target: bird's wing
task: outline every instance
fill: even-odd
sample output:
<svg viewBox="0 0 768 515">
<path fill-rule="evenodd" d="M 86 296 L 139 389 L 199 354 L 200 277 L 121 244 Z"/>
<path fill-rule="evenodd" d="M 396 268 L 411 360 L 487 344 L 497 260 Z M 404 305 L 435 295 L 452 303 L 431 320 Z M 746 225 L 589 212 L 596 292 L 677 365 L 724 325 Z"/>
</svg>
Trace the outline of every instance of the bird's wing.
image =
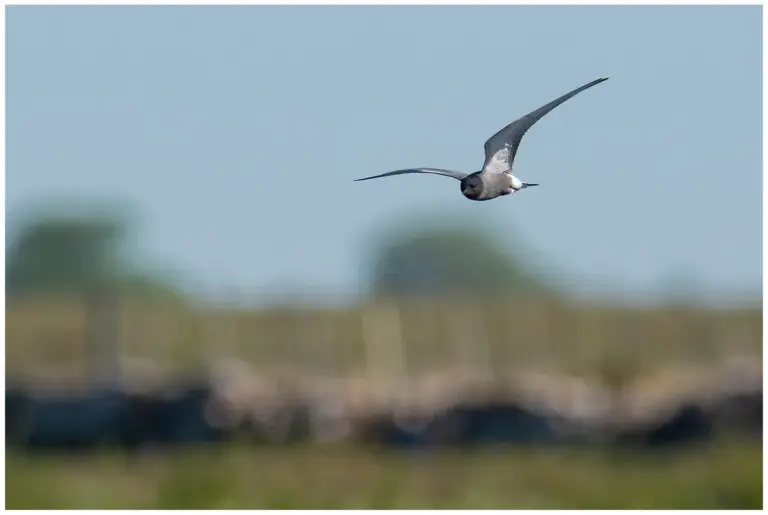
<svg viewBox="0 0 768 515">
<path fill-rule="evenodd" d="M 462 172 L 456 171 L 432 168 L 414 168 L 410 169 L 406 169 L 389 172 L 374 176 L 354 180 L 355 182 L 389 176 L 414 173 L 433 174 L 447 176 L 459 180 L 465 178 L 468 174 Z"/>
<path fill-rule="evenodd" d="M 486 141 L 484 148 L 485 152 L 485 161 L 482 172 L 489 173 L 500 173 L 511 169 L 515 157 L 523 137 L 528 130 L 539 120 L 556 107 L 579 93 L 609 79 L 607 78 L 600 78 L 573 90 L 511 123 L 499 131 Z"/>
</svg>

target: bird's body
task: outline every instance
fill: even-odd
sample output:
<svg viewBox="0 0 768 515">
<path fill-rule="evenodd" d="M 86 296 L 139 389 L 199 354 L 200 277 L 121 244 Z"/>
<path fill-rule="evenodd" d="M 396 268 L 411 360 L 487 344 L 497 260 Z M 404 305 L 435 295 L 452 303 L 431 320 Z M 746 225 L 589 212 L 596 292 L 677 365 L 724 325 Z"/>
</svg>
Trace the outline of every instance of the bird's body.
<svg viewBox="0 0 768 515">
<path fill-rule="evenodd" d="M 462 194 L 470 200 L 484 201 L 512 194 L 525 188 L 539 184 L 523 182 L 512 174 L 512 165 L 524 134 L 540 119 L 554 108 L 581 92 L 608 79 L 601 78 L 584 85 L 564 95 L 520 118 L 503 128 L 486 141 L 484 148 L 485 152 L 485 161 L 481 170 L 470 174 L 451 170 L 432 168 L 417 168 L 398 170 L 356 180 L 361 181 L 388 176 L 412 173 L 422 173 L 449 176 L 460 181 Z"/>
<path fill-rule="evenodd" d="M 462 194 L 471 200 L 484 201 L 511 194 L 522 188 L 522 181 L 515 177 L 510 173 L 505 172 L 489 174 L 484 174 L 480 171 L 471 174 L 461 181 Z"/>
</svg>

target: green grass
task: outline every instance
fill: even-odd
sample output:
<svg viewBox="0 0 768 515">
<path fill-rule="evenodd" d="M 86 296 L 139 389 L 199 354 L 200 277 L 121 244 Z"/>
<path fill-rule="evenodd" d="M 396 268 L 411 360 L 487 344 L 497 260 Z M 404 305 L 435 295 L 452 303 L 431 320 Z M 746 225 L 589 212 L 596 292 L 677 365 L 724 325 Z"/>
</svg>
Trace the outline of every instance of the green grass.
<svg viewBox="0 0 768 515">
<path fill-rule="evenodd" d="M 135 458 L 108 451 L 88 457 L 9 454 L 6 459 L 6 500 L 8 509 L 38 508 L 101 509 L 119 508 L 260 509 L 316 508 L 335 509 L 363 508 L 504 509 L 762 509 L 762 447 L 760 443 L 730 442 L 666 454 L 620 454 L 603 450 L 526 450 L 506 449 L 415 455 L 342 447 L 257 448 L 236 445 L 151 454 Z"/>
<path fill-rule="evenodd" d="M 197 310 L 170 303 L 125 299 L 120 308 L 118 345 L 121 355 L 150 358 L 175 370 L 205 365 L 214 357 L 235 356 L 257 366 L 263 371 L 289 369 L 301 375 L 347 376 L 377 368 L 390 370 L 370 356 L 403 354 L 403 364 L 413 374 L 465 365 L 465 359 L 475 359 L 502 374 L 512 368 L 542 365 L 578 375 L 599 375 L 607 369 L 612 381 L 625 374 L 644 373 L 675 365 L 717 365 L 734 354 L 762 359 L 762 311 L 759 306 L 747 309 L 624 308 L 575 305 L 533 300 L 467 300 L 401 301 L 399 313 L 393 318 L 392 306 L 375 304 L 338 308 L 245 309 L 235 307 Z M 16 377 L 30 372 L 50 377 L 51 370 L 61 368 L 76 376 L 88 370 L 88 315 L 84 303 L 65 299 L 30 299 L 10 304 L 6 310 L 6 364 Z"/>
<path fill-rule="evenodd" d="M 619 455 L 597 450 L 501 450 L 456 454 L 409 456 L 350 448 L 255 448 L 232 445 L 130 458 L 116 451 L 85 457 L 8 455 L 6 461 L 7 508 L 456 508 L 647 508 L 762 508 L 762 448 L 760 444 L 731 443 L 665 455 Z M 403 303 L 399 318 L 401 338 L 372 338 L 381 327 L 391 330 L 389 318 L 375 306 L 310 310 L 261 310 L 239 309 L 194 311 L 180 306 L 126 303 L 120 314 L 120 350 L 123 355 L 148 357 L 175 368 L 210 362 L 214 356 L 237 356 L 267 372 L 285 365 L 301 377 L 350 376 L 363 372 L 391 373 L 368 359 L 367 353 L 378 356 L 384 344 L 387 353 L 401 342 L 408 370 L 414 374 L 464 364 L 465 354 L 487 353 L 488 366 L 506 374 L 512 369 L 542 366 L 600 378 L 615 387 L 634 376 L 680 365 L 712 366 L 735 354 L 762 359 L 762 310 L 627 309 L 571 306 L 532 302 L 438 303 Z M 75 376 L 87 372 L 87 315 L 76 302 L 36 302 L 9 305 L 6 315 L 6 365 L 17 377 L 34 371 L 47 379 L 58 366 Z M 474 341 L 461 336 L 479 325 L 485 338 Z M 371 313 L 374 329 L 363 330 Z"/>
</svg>

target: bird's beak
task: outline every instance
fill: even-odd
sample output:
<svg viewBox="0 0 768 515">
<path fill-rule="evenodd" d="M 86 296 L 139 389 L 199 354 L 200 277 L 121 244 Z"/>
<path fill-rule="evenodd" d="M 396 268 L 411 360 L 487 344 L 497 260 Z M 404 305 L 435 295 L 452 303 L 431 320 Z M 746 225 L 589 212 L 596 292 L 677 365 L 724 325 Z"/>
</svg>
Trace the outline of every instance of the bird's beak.
<svg viewBox="0 0 768 515">
<path fill-rule="evenodd" d="M 537 183 L 522 183 L 522 188 L 520 189 L 530 187 L 536 186 L 540 185 Z"/>
</svg>

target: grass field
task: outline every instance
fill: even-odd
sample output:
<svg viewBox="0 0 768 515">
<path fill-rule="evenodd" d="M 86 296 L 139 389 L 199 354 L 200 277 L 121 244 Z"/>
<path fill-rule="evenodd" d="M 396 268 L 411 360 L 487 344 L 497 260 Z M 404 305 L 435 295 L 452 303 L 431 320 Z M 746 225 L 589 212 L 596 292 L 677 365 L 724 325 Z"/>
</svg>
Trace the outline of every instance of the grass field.
<svg viewBox="0 0 768 515">
<path fill-rule="evenodd" d="M 655 455 L 591 450 L 506 449 L 409 455 L 352 448 L 258 448 L 235 445 L 146 455 L 134 458 L 109 451 L 87 457 L 9 454 L 6 459 L 6 502 L 9 509 L 35 508 L 106 509 L 110 508 L 203 509 L 369 508 L 498 509 L 758 509 L 762 508 L 762 448 L 760 443 L 731 442 Z"/>
<path fill-rule="evenodd" d="M 487 450 L 478 452 L 407 455 L 349 447 L 244 447 L 237 444 L 129 457 L 112 450 L 88 456 L 6 455 L 6 508 L 456 508 L 614 508 L 619 509 L 762 508 L 762 448 L 759 443 L 729 442 L 658 455 L 617 454 L 602 450 Z M 233 308 L 194 310 L 184 306 L 124 303 L 108 331 L 122 355 L 147 357 L 175 368 L 200 366 L 217 357 L 236 356 L 264 370 L 285 365 L 302 375 L 343 376 L 363 370 L 392 376 L 469 363 L 503 372 L 512 365 L 527 368 L 542 364 L 567 372 L 602 377 L 641 374 L 682 364 L 711 366 L 733 355 L 762 359 L 762 312 L 760 308 L 725 310 L 599 308 L 528 301 L 503 303 L 412 303 L 331 309 L 254 310 Z M 45 378 L 58 367 L 87 375 L 89 314 L 75 301 L 35 301 L 9 305 L 6 314 L 6 368 L 17 375 L 39 370 Z"/>
<path fill-rule="evenodd" d="M 404 301 L 397 305 L 384 303 L 344 308 L 320 308 L 250 309 L 219 305 L 218 309 L 195 309 L 180 305 L 125 300 L 121 301 L 118 313 L 107 314 L 98 339 L 112 341 L 122 356 L 146 357 L 174 368 L 198 367 L 219 356 L 235 356 L 265 369 L 287 367 L 297 372 L 341 377 L 363 370 L 386 374 L 414 373 L 472 363 L 483 368 L 505 370 L 511 365 L 545 365 L 571 373 L 593 375 L 612 362 L 631 363 L 638 373 L 677 364 L 710 365 L 734 354 L 762 358 L 762 308 L 709 310 L 665 307 L 642 309 L 569 305 L 532 299 L 513 301 Z M 84 372 L 89 350 L 89 313 L 82 302 L 71 299 L 36 299 L 10 304 L 6 312 L 6 364 L 15 373 L 61 367 Z"/>
</svg>

